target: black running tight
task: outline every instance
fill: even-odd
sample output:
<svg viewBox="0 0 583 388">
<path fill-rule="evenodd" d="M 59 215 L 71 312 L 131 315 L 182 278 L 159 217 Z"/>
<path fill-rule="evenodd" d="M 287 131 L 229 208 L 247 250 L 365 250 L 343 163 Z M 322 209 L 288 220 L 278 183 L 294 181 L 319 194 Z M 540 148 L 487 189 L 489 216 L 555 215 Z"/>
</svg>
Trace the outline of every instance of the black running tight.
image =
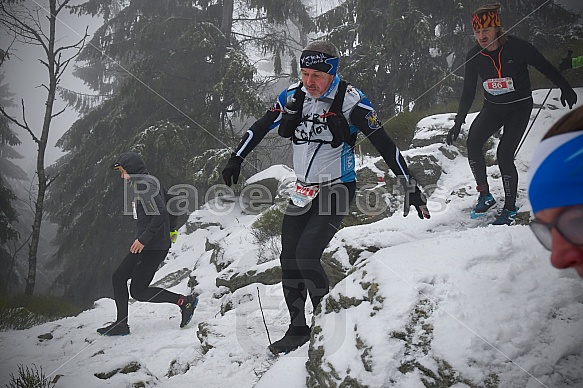
<svg viewBox="0 0 583 388">
<path fill-rule="evenodd" d="M 305 326 L 305 305 L 308 294 L 315 309 L 324 295 L 329 292 L 329 281 L 320 260 L 323 252 L 340 227 L 343 217 L 349 213 L 350 202 L 354 199 L 356 182 L 349 182 L 322 188 L 317 198 L 304 208 L 298 207 L 289 202 L 282 224 L 282 252 L 280 257 L 284 297 L 290 314 L 292 326 Z"/>
<path fill-rule="evenodd" d="M 180 295 L 158 287 L 149 287 L 155 273 L 167 254 L 168 250 L 145 250 L 138 254 L 129 253 L 124 259 L 112 276 L 114 295 L 117 311 L 117 320 L 118 322 L 124 319 L 128 316 L 128 306 L 129 296 L 127 282 L 131 278 L 130 288 L 131 296 L 138 301 L 158 303 L 171 303 L 176 304 Z"/>
<path fill-rule="evenodd" d="M 518 174 L 514 162 L 514 155 L 528 124 L 533 105 L 532 98 L 523 101 L 507 104 L 493 104 L 485 101 L 482 109 L 471 125 L 467 140 L 468 158 L 471 170 L 475 177 L 478 188 L 487 188 L 488 184 L 486 172 L 486 166 L 483 147 L 487 140 L 498 130 L 503 126 L 504 129 L 497 148 L 497 158 L 502 178 L 505 195 L 505 202 L 504 207 L 510 210 L 515 210 L 518 181 Z"/>
</svg>

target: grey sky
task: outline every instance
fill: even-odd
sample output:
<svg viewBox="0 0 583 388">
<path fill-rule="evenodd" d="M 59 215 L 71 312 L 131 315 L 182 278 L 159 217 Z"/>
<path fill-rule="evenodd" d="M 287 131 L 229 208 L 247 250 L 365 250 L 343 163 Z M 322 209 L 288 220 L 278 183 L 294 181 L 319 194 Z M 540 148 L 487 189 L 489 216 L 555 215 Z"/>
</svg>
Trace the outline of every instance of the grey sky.
<svg viewBox="0 0 583 388">
<path fill-rule="evenodd" d="M 9 90 L 14 93 L 13 102 L 17 105 L 9 110 L 15 117 L 22 121 L 22 100 L 24 100 L 27 122 L 37 137 L 41 134 L 46 96 L 46 91 L 41 85 L 47 83 L 48 77 L 46 69 L 39 61 L 43 54 L 43 50 L 36 46 L 15 44 L 11 49 L 12 57 L 2 65 L 2 70 L 5 75 L 5 82 L 9 82 Z M 57 43 L 61 46 L 75 43 L 83 36 L 86 26 L 90 26 L 90 35 L 99 25 L 101 20 L 72 15 L 67 11 L 62 11 L 56 31 L 61 37 Z M 68 107 L 64 113 L 54 119 L 51 128 L 45 161 L 46 166 L 52 163 L 63 154 L 54 144 L 78 117 L 77 113 Z M 31 174 L 35 170 L 37 148 L 30 135 L 23 129 L 13 126 L 14 130 L 23 144 L 15 149 L 25 157 L 20 163 L 24 170 Z M 81 81 L 71 75 L 74 63 L 71 63 L 62 79 L 60 86 L 74 90 L 84 92 L 88 91 Z M 12 41 L 3 32 L 0 36 L 0 47 L 5 50 Z M 58 98 L 53 112 L 57 112 L 65 107 L 65 103 Z M 44 5 L 44 0 L 27 0 L 31 8 L 35 6 Z M 71 50 L 66 54 L 70 55 L 75 52 Z M 41 17 L 45 18 L 46 14 L 41 13 Z"/>
</svg>

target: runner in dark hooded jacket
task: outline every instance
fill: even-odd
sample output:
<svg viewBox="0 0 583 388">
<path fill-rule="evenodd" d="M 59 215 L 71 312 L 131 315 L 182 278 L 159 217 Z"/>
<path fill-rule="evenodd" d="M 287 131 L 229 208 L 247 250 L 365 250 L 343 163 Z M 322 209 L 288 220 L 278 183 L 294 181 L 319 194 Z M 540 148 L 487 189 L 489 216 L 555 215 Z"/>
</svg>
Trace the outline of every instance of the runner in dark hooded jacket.
<svg viewBox="0 0 583 388">
<path fill-rule="evenodd" d="M 182 316 L 180 327 L 186 326 L 192 318 L 198 299 L 193 295 L 181 295 L 161 288 L 149 286 L 156 271 L 165 258 L 171 245 L 169 220 L 169 216 L 159 182 L 155 177 L 150 175 L 143 161 L 137 153 L 129 151 L 122 154 L 112 168 L 121 172 L 121 176 L 126 183 L 125 198 L 131 202 L 131 206 L 127 206 L 126 210 L 131 211 L 136 222 L 136 232 L 135 239 L 128 254 L 113 274 L 112 280 L 117 311 L 117 318 L 115 322 L 105 327 L 98 329 L 98 333 L 109 336 L 129 334 L 128 317 L 128 306 L 129 296 L 127 282 L 131 278 L 130 290 L 132 297 L 139 301 L 157 303 L 169 303 L 176 304 L 180 307 Z"/>
</svg>

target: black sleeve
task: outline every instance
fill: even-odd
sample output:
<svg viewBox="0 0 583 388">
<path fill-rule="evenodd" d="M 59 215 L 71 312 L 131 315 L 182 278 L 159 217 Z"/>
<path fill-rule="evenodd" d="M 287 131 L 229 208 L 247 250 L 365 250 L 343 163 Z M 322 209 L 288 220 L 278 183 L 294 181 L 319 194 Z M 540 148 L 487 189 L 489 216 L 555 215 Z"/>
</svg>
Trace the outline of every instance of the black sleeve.
<svg viewBox="0 0 583 388">
<path fill-rule="evenodd" d="M 165 203 L 165 207 L 169 215 L 170 231 L 174 231 L 178 229 L 178 214 L 180 213 L 180 209 L 177 209 L 174 199 L 179 197 L 178 195 L 170 194 L 166 187 L 162 185 L 161 188 L 163 194 L 163 198 Z"/>
<path fill-rule="evenodd" d="M 475 56 L 474 49 L 467 53 L 464 75 L 464 83 L 457 114 L 455 122 L 465 122 L 465 119 L 472 105 L 476 92 L 476 87 L 478 79 L 478 71 L 476 66 L 476 62 L 471 59 Z"/>
<path fill-rule="evenodd" d="M 559 70 L 548 61 L 531 43 L 524 41 L 527 61 L 528 64 L 531 65 L 544 75 L 557 86 L 561 89 L 570 89 L 571 87 L 564 77 L 560 74 Z"/>
<path fill-rule="evenodd" d="M 394 174 L 399 180 L 401 184 L 405 187 L 409 184 L 411 177 L 407 165 L 398 148 L 386 132 L 383 126 L 372 128 L 369 125 L 367 118 L 371 111 L 357 105 L 350 114 L 350 120 L 367 138 L 378 151 Z"/>
<path fill-rule="evenodd" d="M 232 153 L 233 156 L 238 156 L 244 159 L 260 142 L 273 127 L 281 112 L 274 108 L 269 110 L 249 128 L 242 138 L 235 152 Z"/>
<path fill-rule="evenodd" d="M 145 246 L 148 247 L 154 238 L 159 235 L 159 234 L 164 227 L 165 222 L 168 217 L 168 213 L 166 209 L 165 203 L 162 197 L 161 191 L 150 200 L 143 200 L 142 206 L 147 207 L 147 213 L 154 212 L 157 208 L 157 214 L 152 214 L 148 215 L 149 223 L 137 239 Z"/>
</svg>

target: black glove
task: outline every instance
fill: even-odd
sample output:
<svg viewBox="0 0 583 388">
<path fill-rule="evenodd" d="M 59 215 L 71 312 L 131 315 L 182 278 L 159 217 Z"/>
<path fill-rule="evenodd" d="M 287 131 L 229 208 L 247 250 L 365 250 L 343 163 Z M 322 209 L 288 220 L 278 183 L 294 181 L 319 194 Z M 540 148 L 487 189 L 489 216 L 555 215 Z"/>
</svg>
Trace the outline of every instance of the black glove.
<svg viewBox="0 0 583 388">
<path fill-rule="evenodd" d="M 575 105 L 577 101 L 577 95 L 575 91 L 571 88 L 567 88 L 561 89 L 561 95 L 560 100 L 562 104 L 563 108 L 564 107 L 568 104 L 570 109 L 572 109 L 573 105 Z"/>
<path fill-rule="evenodd" d="M 454 141 L 456 141 L 460 133 L 462 122 L 460 121 L 456 121 L 453 126 L 448 132 L 446 140 L 448 145 L 452 145 Z"/>
<path fill-rule="evenodd" d="M 418 187 L 416 187 L 414 192 L 407 192 L 405 196 L 404 208 L 404 212 L 403 216 L 406 217 L 409 213 L 410 207 L 411 205 L 415 207 L 417 211 L 418 215 L 420 219 L 430 219 L 430 214 L 426 205 L 426 201 L 425 197 Z"/>
<path fill-rule="evenodd" d="M 224 181 L 226 185 L 230 187 L 232 183 L 237 184 L 240 173 L 241 165 L 244 159 L 238 156 L 234 155 L 230 157 L 228 162 L 222 171 L 222 176 Z"/>
<path fill-rule="evenodd" d="M 559 65 L 559 69 L 561 72 L 572 68 L 572 58 L 570 57 L 566 57 L 562 59 Z"/>
</svg>

